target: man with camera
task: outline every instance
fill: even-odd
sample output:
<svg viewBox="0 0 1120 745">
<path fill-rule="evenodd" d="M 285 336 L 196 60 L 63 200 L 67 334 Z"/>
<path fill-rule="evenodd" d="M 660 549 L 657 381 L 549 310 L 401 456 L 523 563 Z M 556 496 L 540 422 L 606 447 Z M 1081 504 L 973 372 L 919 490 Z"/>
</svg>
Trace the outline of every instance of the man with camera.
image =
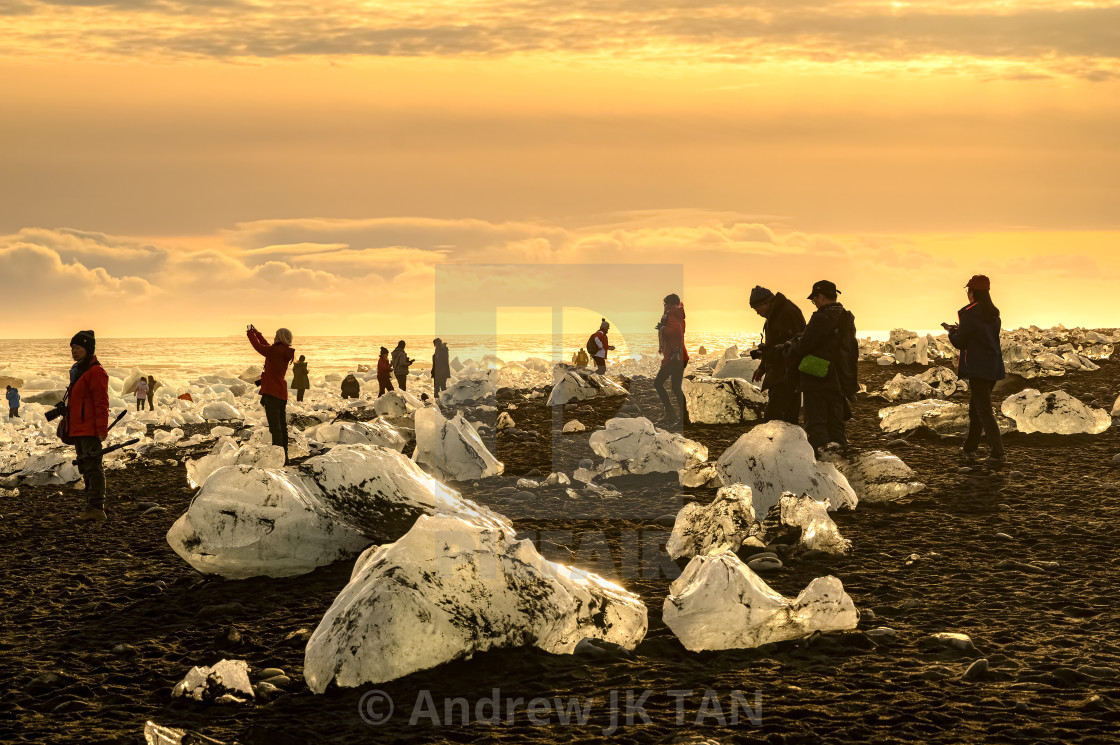
<svg viewBox="0 0 1120 745">
<path fill-rule="evenodd" d="M 799 389 L 804 398 L 804 427 L 809 441 L 819 456 L 822 451 L 833 448 L 844 450 L 847 446 L 845 421 L 852 417 L 848 401 L 857 391 L 858 346 L 854 317 L 836 298 L 840 292 L 832 281 L 820 280 L 813 285 L 809 299 L 817 308 L 802 333 L 782 346 L 791 366 L 799 372 Z"/>
<path fill-rule="evenodd" d="M 801 397 L 798 391 L 798 373 L 795 365 L 791 366 L 783 355 L 775 350 L 777 346 L 789 341 L 805 329 L 805 319 L 801 309 L 780 293 L 775 294 L 766 288 L 756 285 L 749 296 L 749 305 L 764 319 L 762 344 L 750 352 L 751 358 L 762 361 L 752 377 L 753 382 L 762 381 L 761 389 L 768 391 L 768 400 L 764 415 L 764 421 L 781 420 L 794 424 L 798 423 L 801 405 Z"/>
<path fill-rule="evenodd" d="M 105 504 L 106 482 L 103 461 L 103 442 L 108 435 L 109 421 L 108 375 L 95 356 L 95 337 L 92 329 L 77 332 L 71 341 L 71 353 L 74 364 L 70 370 L 70 384 L 62 402 L 48 416 L 48 420 L 62 416 L 57 433 L 64 443 L 75 445 L 78 469 L 85 481 L 87 507 L 78 518 L 83 521 L 102 522 L 106 521 Z"/>
</svg>

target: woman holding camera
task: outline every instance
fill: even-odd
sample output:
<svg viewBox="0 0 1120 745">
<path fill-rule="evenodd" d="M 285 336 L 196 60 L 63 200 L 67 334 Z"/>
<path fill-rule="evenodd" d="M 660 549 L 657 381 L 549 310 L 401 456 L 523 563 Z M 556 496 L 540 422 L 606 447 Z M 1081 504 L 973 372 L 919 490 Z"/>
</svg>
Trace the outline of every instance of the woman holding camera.
<svg viewBox="0 0 1120 745">
<path fill-rule="evenodd" d="M 247 328 L 248 339 L 256 351 L 266 358 L 260 384 L 261 401 L 265 411 L 273 445 L 282 446 L 285 454 L 285 465 L 288 465 L 288 437 L 286 417 L 286 405 L 288 397 L 286 379 L 288 366 L 294 358 L 294 351 L 291 345 L 293 340 L 292 332 L 284 327 L 276 331 L 273 344 L 268 344 L 262 333 L 250 324 Z"/>
<path fill-rule="evenodd" d="M 960 350 L 958 376 L 969 381 L 970 394 L 969 415 L 969 430 L 961 453 L 968 462 L 975 462 L 982 432 L 986 437 L 989 447 L 989 456 L 986 461 L 990 465 L 1002 465 L 1007 461 L 997 422 L 994 415 L 991 395 L 995 383 L 1006 376 L 999 338 L 1001 323 L 1000 312 L 991 299 L 989 277 L 975 274 L 965 287 L 969 304 L 958 311 L 958 324 L 942 324 L 953 346 Z"/>
</svg>

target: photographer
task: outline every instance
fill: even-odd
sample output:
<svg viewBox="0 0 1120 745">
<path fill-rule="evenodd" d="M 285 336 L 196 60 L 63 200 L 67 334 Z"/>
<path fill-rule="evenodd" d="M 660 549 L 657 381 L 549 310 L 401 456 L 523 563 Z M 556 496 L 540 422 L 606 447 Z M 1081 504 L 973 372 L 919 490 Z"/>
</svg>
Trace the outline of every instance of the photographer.
<svg viewBox="0 0 1120 745">
<path fill-rule="evenodd" d="M 108 434 L 109 418 L 108 375 L 95 356 L 95 338 L 93 330 L 79 331 L 71 340 L 71 353 L 75 363 L 70 370 L 70 383 L 61 405 L 62 419 L 57 430 L 61 440 L 76 447 L 79 471 L 85 480 L 87 505 L 79 520 L 101 522 L 106 521 L 105 504 L 106 482 L 103 461 L 102 444 Z"/>
<path fill-rule="evenodd" d="M 798 389 L 798 372 L 775 347 L 791 340 L 805 329 L 806 323 L 802 310 L 780 293 L 774 294 L 769 289 L 756 285 L 750 294 L 749 303 L 758 315 L 766 319 L 763 326 L 763 338 L 758 348 L 751 351 L 750 357 L 762 361 L 751 379 L 756 383 L 762 381 L 761 389 L 768 391 L 768 400 L 764 414 L 764 421 L 781 420 L 794 424 L 798 423 L 801 405 Z"/>
<path fill-rule="evenodd" d="M 663 357 L 659 371 L 652 383 L 662 403 L 664 413 L 658 424 L 664 429 L 688 422 L 686 401 L 682 387 L 684 369 L 690 359 L 684 343 L 684 337 L 686 326 L 686 316 L 680 297 L 676 294 L 670 294 L 663 299 L 663 314 L 655 328 L 658 332 L 659 350 Z M 665 389 L 666 382 L 670 382 L 673 397 L 677 400 L 680 412 L 679 418 L 674 411 L 669 394 Z"/>
<path fill-rule="evenodd" d="M 268 344 L 262 333 L 250 324 L 247 328 L 247 336 L 254 349 L 266 358 L 260 384 L 261 402 L 264 408 L 273 444 L 284 448 L 286 466 L 288 462 L 288 436 L 286 416 L 286 405 L 288 397 L 286 379 L 288 366 L 294 360 L 294 351 L 291 345 L 293 340 L 291 331 L 283 327 L 276 331 L 273 344 Z"/>
<path fill-rule="evenodd" d="M 392 370 L 397 380 L 399 389 L 402 391 L 406 390 L 409 366 L 416 361 L 408 357 L 405 351 L 406 342 L 401 339 L 392 354 L 391 359 Z"/>
</svg>

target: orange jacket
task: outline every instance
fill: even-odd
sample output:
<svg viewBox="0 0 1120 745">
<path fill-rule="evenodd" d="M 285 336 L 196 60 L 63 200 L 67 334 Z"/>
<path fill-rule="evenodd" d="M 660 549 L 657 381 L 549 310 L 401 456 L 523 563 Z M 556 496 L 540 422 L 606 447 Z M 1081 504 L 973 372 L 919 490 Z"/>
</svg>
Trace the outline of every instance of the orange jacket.
<svg viewBox="0 0 1120 745">
<path fill-rule="evenodd" d="M 661 337 L 661 344 L 663 355 L 662 365 L 666 364 L 672 357 L 673 352 L 678 352 L 679 358 L 683 363 L 687 364 L 689 357 L 684 341 L 684 336 L 686 324 L 685 319 L 685 313 L 683 303 L 667 310 L 662 318 Z"/>
<path fill-rule="evenodd" d="M 90 365 L 75 381 L 70 387 L 68 400 L 69 420 L 68 434 L 72 437 L 93 436 L 103 439 L 107 437 L 109 414 L 108 387 L 108 375 L 94 356 Z"/>
<path fill-rule="evenodd" d="M 264 371 L 261 378 L 260 395 L 268 395 L 286 401 L 288 397 L 286 380 L 287 368 L 294 358 L 294 350 L 287 345 L 279 342 L 269 345 L 261 332 L 255 328 L 247 330 L 247 335 L 255 350 L 265 357 Z"/>
</svg>

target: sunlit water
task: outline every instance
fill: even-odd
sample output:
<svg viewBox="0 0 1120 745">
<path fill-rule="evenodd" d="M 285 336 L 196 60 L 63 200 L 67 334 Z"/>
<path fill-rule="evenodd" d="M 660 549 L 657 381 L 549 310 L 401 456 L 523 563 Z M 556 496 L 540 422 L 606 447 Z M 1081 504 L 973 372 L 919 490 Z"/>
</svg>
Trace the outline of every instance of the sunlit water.
<svg viewBox="0 0 1120 745">
<path fill-rule="evenodd" d="M 147 373 L 180 376 L 189 373 L 204 373 L 224 369 L 241 370 L 262 360 L 244 336 L 226 337 L 145 339 L 141 338 L 98 339 L 97 357 L 108 368 L 140 368 Z M 557 339 L 550 335 L 505 335 L 497 337 L 470 335 L 444 337 L 452 358 L 479 360 L 485 354 L 495 355 L 506 362 L 537 357 L 552 361 L 568 361 L 587 342 L 587 333 L 573 333 Z M 297 355 L 306 355 L 311 374 L 345 373 L 361 364 L 375 366 L 380 345 L 392 349 L 401 337 L 379 339 L 367 337 L 296 337 L 294 344 Z M 0 368 L 43 376 L 59 376 L 72 365 L 68 339 L 40 339 L 26 340 L 0 339 Z M 693 352 L 702 346 L 717 354 L 732 344 L 745 351 L 759 341 L 758 333 L 688 333 L 687 346 Z M 611 356 L 656 355 L 658 338 L 653 333 L 622 338 L 612 334 L 611 342 L 618 348 Z M 430 368 L 433 349 L 431 336 L 405 336 L 406 350 L 416 361 L 414 369 Z M 886 339 L 887 332 L 867 332 L 860 335 Z"/>
</svg>

